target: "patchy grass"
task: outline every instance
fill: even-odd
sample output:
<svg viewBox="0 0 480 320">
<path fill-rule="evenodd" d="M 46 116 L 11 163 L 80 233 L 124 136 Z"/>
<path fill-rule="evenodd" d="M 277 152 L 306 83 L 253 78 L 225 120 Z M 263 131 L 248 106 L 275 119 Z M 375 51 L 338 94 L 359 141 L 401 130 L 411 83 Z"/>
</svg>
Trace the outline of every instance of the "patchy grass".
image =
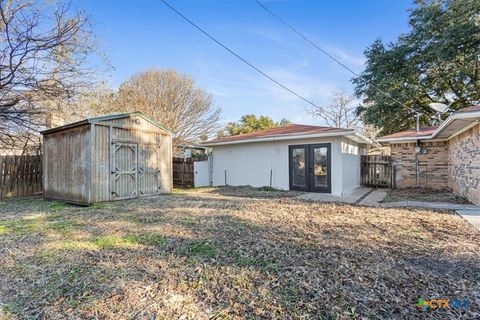
<svg viewBox="0 0 480 320">
<path fill-rule="evenodd" d="M 93 243 L 96 246 L 100 249 L 126 248 L 133 246 L 131 245 L 136 245 L 139 243 L 138 239 L 134 236 L 127 236 L 123 237 L 115 236 L 103 236 L 94 240 Z"/>
<path fill-rule="evenodd" d="M 472 204 L 465 197 L 459 196 L 447 191 L 441 191 L 422 188 L 407 188 L 403 189 L 392 189 L 388 192 L 386 198 L 381 202 L 389 202 L 412 201 L 439 202 L 446 202 L 458 204 Z"/>
<path fill-rule="evenodd" d="M 305 202 L 291 197 L 297 193 L 243 187 L 239 188 L 228 187 L 181 191 L 171 196 L 147 198 L 101 204 L 86 208 L 56 205 L 36 199 L 0 203 L 0 318 L 25 319 L 101 318 L 142 319 L 158 318 L 171 319 L 222 319 L 297 318 L 354 319 L 477 318 L 480 307 L 480 234 L 456 214 L 423 210 L 371 208 L 348 205 Z M 441 298 L 468 300 L 472 303 L 468 309 L 446 309 L 421 312 L 416 305 L 420 297 L 426 300 Z"/>
<path fill-rule="evenodd" d="M 210 258 L 214 258 L 217 254 L 217 250 L 210 244 L 204 241 L 194 241 L 188 245 L 188 247 L 186 251 L 187 255 L 197 257 Z"/>
<path fill-rule="evenodd" d="M 4 220 L 0 220 L 0 229 L 1 233 L 13 233 L 18 235 L 22 235 L 33 234 L 35 231 L 40 229 L 39 219 L 32 218 L 30 219 L 24 219 Z"/>
<path fill-rule="evenodd" d="M 58 202 L 53 202 L 49 207 L 49 211 L 53 212 L 57 212 L 65 208 L 66 206 L 66 204 Z"/>
</svg>

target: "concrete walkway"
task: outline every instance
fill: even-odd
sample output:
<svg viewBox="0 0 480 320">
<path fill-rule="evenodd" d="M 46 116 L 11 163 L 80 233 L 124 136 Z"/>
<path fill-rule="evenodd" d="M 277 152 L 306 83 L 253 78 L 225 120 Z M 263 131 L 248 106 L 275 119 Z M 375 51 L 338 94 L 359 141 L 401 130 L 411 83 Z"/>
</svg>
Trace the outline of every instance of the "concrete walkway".
<svg viewBox="0 0 480 320">
<path fill-rule="evenodd" d="M 306 193 L 296 197 L 299 199 L 312 201 L 325 202 L 332 202 L 351 203 L 355 203 L 373 189 L 369 188 L 361 187 L 352 191 L 352 193 L 341 196 L 337 196 L 325 193 Z"/>
<path fill-rule="evenodd" d="M 387 193 L 384 189 L 380 190 L 381 189 L 375 189 L 357 204 L 368 206 L 372 206 L 375 207 L 380 206 L 380 201 L 381 201 L 386 197 Z"/>
<path fill-rule="evenodd" d="M 471 224 L 480 231 L 480 207 L 476 207 L 479 209 L 475 210 L 457 210 L 457 213 L 461 215 L 464 218 Z"/>
</svg>

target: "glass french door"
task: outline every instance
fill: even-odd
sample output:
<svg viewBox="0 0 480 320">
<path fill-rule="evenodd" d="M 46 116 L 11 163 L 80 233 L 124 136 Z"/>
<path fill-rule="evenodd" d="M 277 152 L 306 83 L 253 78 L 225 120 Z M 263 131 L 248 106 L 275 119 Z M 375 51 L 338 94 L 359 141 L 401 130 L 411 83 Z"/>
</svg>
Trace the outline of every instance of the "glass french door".
<svg viewBox="0 0 480 320">
<path fill-rule="evenodd" d="M 306 145 L 294 145 L 289 147 L 290 190 L 296 190 L 314 192 L 320 192 L 331 193 L 331 159 L 330 144 L 310 144 Z"/>
</svg>

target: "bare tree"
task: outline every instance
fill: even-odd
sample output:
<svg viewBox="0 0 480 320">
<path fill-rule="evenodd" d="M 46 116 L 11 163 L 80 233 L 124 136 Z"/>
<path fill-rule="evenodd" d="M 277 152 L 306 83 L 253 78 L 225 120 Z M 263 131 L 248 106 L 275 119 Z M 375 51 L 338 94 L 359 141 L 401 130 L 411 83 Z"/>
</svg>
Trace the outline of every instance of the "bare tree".
<svg viewBox="0 0 480 320">
<path fill-rule="evenodd" d="M 149 70 L 135 75 L 120 86 L 116 102 L 116 108 L 120 111 L 141 111 L 161 123 L 174 132 L 174 147 L 180 144 L 197 142 L 202 138 L 209 136 L 217 131 L 220 114 L 220 109 L 213 105 L 212 96 L 196 85 L 192 78 L 187 75 L 180 74 L 174 70 Z"/>
<path fill-rule="evenodd" d="M 4 147 L 10 145 L 18 145 L 20 137 L 31 136 L 31 132 L 37 131 L 44 123 L 46 114 L 53 111 L 60 101 L 64 102 L 75 97 L 77 93 L 85 89 L 92 81 L 91 68 L 87 67 L 86 59 L 93 50 L 94 46 L 87 17 L 81 12 L 73 12 L 68 3 L 47 1 L 11 0 L 0 0 L 0 144 Z"/>
<path fill-rule="evenodd" d="M 370 125 L 364 125 L 357 111 L 356 97 L 348 94 L 342 90 L 334 91 L 329 104 L 327 106 L 309 109 L 308 111 L 313 117 L 322 119 L 326 122 L 328 126 L 342 128 L 354 129 L 365 137 L 375 142 L 375 140 L 380 131 L 376 128 Z"/>
<path fill-rule="evenodd" d="M 327 106 L 313 107 L 307 111 L 314 117 L 323 119 L 326 122 L 328 126 L 342 128 L 357 128 L 360 123 L 360 119 L 356 112 L 357 105 L 355 103 L 356 99 L 354 95 L 349 95 L 342 90 L 334 91 L 332 98 Z"/>
<path fill-rule="evenodd" d="M 104 115 L 113 113 L 118 110 L 115 105 L 116 92 L 110 87 L 104 83 L 100 83 L 99 85 L 93 86 L 89 91 L 79 94 L 77 98 L 72 101 L 70 101 L 68 105 L 60 106 L 56 115 L 61 123 L 66 123 L 78 121 L 86 118 Z"/>
</svg>

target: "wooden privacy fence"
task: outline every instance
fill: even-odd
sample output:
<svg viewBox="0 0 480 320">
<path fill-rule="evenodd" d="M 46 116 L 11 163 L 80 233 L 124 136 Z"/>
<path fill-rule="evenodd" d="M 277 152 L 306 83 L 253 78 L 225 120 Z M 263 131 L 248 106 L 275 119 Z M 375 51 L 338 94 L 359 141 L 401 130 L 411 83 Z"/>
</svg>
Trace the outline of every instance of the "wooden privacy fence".
<svg viewBox="0 0 480 320">
<path fill-rule="evenodd" d="M 0 156 L 0 199 L 4 199 L 14 197 L 19 197 L 33 195 L 42 192 L 42 157 L 38 155 L 26 155 L 22 156 Z"/>
<path fill-rule="evenodd" d="M 390 156 L 370 155 L 361 155 L 361 183 L 366 186 L 373 187 L 378 187 L 395 188 L 395 170 Z"/>
<path fill-rule="evenodd" d="M 173 158 L 173 187 L 189 188 L 194 186 L 194 160 L 191 158 Z"/>
</svg>

